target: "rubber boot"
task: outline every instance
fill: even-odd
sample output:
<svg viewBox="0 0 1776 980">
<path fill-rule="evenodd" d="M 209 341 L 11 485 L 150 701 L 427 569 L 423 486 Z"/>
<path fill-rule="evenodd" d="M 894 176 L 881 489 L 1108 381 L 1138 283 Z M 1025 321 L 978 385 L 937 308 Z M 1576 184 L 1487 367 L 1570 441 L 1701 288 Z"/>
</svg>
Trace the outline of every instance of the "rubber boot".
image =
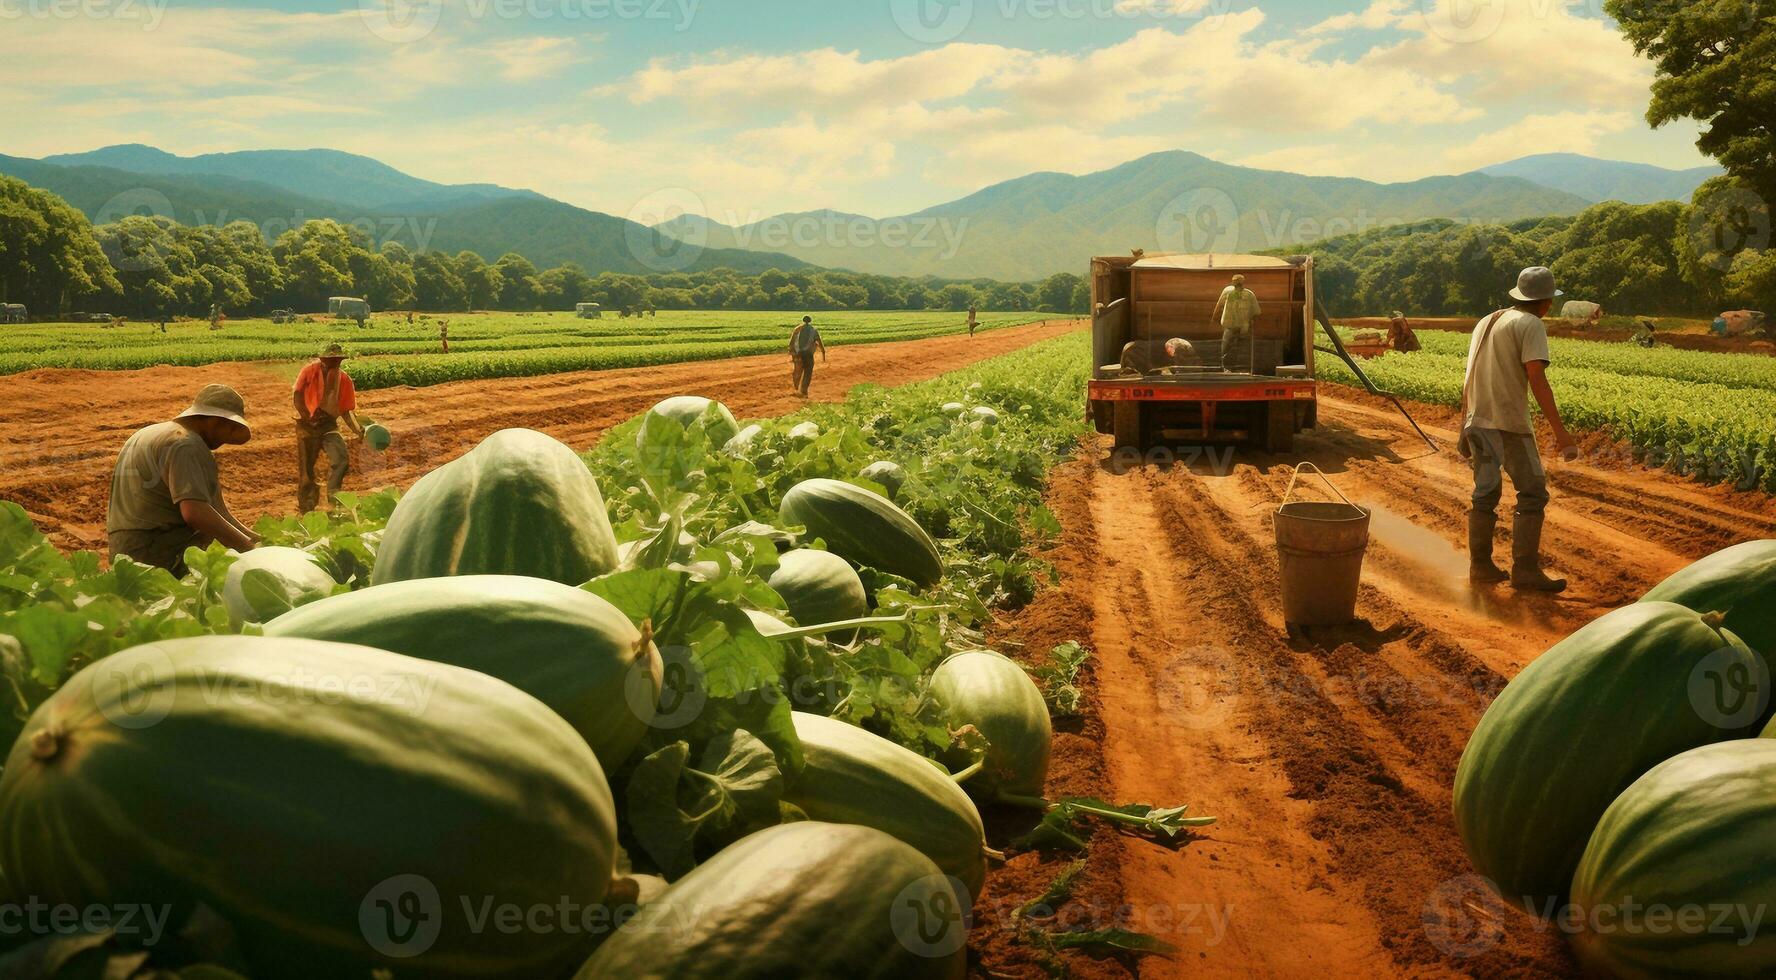
<svg viewBox="0 0 1776 980">
<path fill-rule="evenodd" d="M 1545 521 L 1545 513 L 1516 513 L 1513 532 L 1513 552 L 1514 562 L 1511 580 L 1513 587 L 1519 590 L 1553 593 L 1563 593 L 1568 587 L 1567 580 L 1550 578 L 1541 569 L 1540 545 Z"/>
<path fill-rule="evenodd" d="M 1506 581 L 1510 576 L 1496 565 L 1493 559 L 1494 540 L 1498 519 L 1496 512 L 1485 512 L 1471 511 L 1469 517 L 1470 581 L 1475 584 L 1494 584 Z"/>
</svg>

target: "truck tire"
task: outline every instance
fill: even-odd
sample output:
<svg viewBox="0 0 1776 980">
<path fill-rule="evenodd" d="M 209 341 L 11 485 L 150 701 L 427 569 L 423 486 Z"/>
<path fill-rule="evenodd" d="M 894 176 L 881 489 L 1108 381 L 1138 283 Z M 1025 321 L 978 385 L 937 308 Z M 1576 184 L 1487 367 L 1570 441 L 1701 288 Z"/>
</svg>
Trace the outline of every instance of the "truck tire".
<svg viewBox="0 0 1776 980">
<path fill-rule="evenodd" d="M 1144 406 L 1140 401 L 1117 401 L 1114 408 L 1113 432 L 1116 449 L 1132 449 L 1143 452 L 1148 448 Z"/>
<path fill-rule="evenodd" d="M 1291 402 L 1270 402 L 1267 408 L 1267 421 L 1263 448 L 1268 452 L 1276 454 L 1293 452 L 1297 418 L 1296 406 Z"/>
</svg>

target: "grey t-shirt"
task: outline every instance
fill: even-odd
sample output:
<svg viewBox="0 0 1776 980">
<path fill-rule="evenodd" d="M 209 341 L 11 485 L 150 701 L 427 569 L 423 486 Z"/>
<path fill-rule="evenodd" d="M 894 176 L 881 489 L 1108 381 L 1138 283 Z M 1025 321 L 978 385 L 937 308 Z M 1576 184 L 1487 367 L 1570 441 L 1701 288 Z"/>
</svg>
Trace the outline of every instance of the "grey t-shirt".
<svg viewBox="0 0 1776 980">
<path fill-rule="evenodd" d="M 1491 316 L 1481 320 L 1474 330 L 1471 340 L 1466 381 L 1469 395 L 1467 426 L 1533 435 L 1529 404 L 1528 376 L 1525 365 L 1534 361 L 1547 362 L 1551 360 L 1545 324 L 1538 316 L 1512 308 L 1502 314 L 1487 336 L 1485 327 Z"/>
<path fill-rule="evenodd" d="M 112 482 L 106 532 L 167 530 L 186 526 L 178 505 L 185 500 L 206 501 L 219 510 L 225 510 L 215 457 L 200 436 L 176 422 L 162 422 L 139 430 L 127 440 L 119 455 Z"/>
<path fill-rule="evenodd" d="M 812 324 L 803 324 L 797 331 L 792 339 L 792 352 L 799 354 L 810 354 L 814 352 L 821 339 L 819 332 Z"/>
</svg>

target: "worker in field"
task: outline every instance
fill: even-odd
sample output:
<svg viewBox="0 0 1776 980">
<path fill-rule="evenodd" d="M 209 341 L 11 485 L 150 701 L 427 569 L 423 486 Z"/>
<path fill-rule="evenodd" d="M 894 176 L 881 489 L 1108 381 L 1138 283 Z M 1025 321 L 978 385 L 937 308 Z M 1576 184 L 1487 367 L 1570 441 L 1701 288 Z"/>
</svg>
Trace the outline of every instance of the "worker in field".
<svg viewBox="0 0 1776 980">
<path fill-rule="evenodd" d="M 1644 348 L 1650 349 L 1658 346 L 1655 334 L 1656 324 L 1652 319 L 1642 317 L 1638 319 L 1631 338 L 1635 343 Z"/>
<path fill-rule="evenodd" d="M 358 437 L 363 437 L 364 429 L 355 416 L 355 384 L 342 368 L 346 355 L 340 344 L 334 343 L 324 348 L 316 359 L 301 370 L 293 388 L 293 403 L 296 413 L 299 511 L 306 514 L 319 508 L 320 497 L 315 468 L 317 455 L 324 453 L 328 460 L 327 501 L 330 506 L 348 474 L 349 456 L 345 440 L 338 430 L 341 421 Z"/>
<path fill-rule="evenodd" d="M 968 333 L 971 338 L 976 335 L 978 320 L 978 303 L 971 302 L 967 311 L 968 315 L 967 326 Z"/>
<path fill-rule="evenodd" d="M 1390 324 L 1389 343 L 1392 350 L 1400 352 L 1416 352 L 1422 350 L 1422 345 L 1411 328 L 1408 320 L 1403 312 L 1395 311 L 1392 315 Z"/>
<path fill-rule="evenodd" d="M 1252 326 L 1261 311 L 1256 295 L 1246 287 L 1246 276 L 1236 274 L 1218 300 L 1210 321 L 1220 323 L 1223 328 L 1221 347 L 1223 370 L 1233 373 L 1252 370 Z"/>
<path fill-rule="evenodd" d="M 1551 358 L 1544 319 L 1562 294 L 1550 269 L 1538 267 L 1525 270 L 1510 295 L 1515 304 L 1479 322 L 1472 337 L 1462 399 L 1463 429 L 1458 451 L 1471 463 L 1476 483 L 1468 527 L 1472 581 L 1487 584 L 1509 580 L 1519 590 L 1556 593 L 1565 591 L 1567 582 L 1547 576 L 1542 569 L 1541 544 L 1549 493 L 1528 404 L 1532 395 L 1553 431 L 1561 456 L 1569 462 L 1578 459 L 1579 449 L 1565 427 L 1546 373 Z M 1509 476 L 1517 495 L 1512 539 L 1513 567 L 1508 575 L 1493 562 L 1493 547 L 1504 476 Z"/>
<path fill-rule="evenodd" d="M 794 364 L 792 384 L 797 385 L 801 397 L 808 397 L 814 372 L 814 353 L 818 350 L 824 363 L 827 357 L 823 341 L 810 316 L 805 316 L 803 322 L 792 334 L 790 351 Z"/>
<path fill-rule="evenodd" d="M 203 389 L 188 409 L 174 419 L 138 430 L 124 443 L 114 470 L 107 515 L 108 546 L 113 562 L 122 557 L 167 570 L 182 578 L 186 571 L 184 556 L 189 547 L 205 548 L 214 540 L 238 551 L 250 551 L 260 538 L 230 514 L 223 497 L 215 451 L 224 446 L 247 444 L 252 434 L 244 416 L 244 400 L 231 388 L 216 383 Z"/>
</svg>

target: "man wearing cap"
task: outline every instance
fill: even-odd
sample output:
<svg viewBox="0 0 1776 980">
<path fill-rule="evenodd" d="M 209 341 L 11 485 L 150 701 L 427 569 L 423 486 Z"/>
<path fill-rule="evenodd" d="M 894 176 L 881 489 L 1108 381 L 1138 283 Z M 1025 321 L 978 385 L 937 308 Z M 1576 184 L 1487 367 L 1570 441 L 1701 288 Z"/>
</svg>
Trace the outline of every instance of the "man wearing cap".
<svg viewBox="0 0 1776 980">
<path fill-rule="evenodd" d="M 304 514 L 317 509 L 321 502 L 315 471 L 316 456 L 324 451 L 328 459 L 327 503 L 332 504 L 349 469 L 349 455 L 344 439 L 337 429 L 342 418 L 350 431 L 362 438 L 364 429 L 355 416 L 355 387 L 353 381 L 341 368 L 346 355 L 340 344 L 334 343 L 324 348 L 316 360 L 304 367 L 297 377 L 293 390 L 293 402 L 296 413 L 299 511 Z"/>
<path fill-rule="evenodd" d="M 1261 311 L 1256 295 L 1245 287 L 1246 279 L 1245 275 L 1235 275 L 1216 303 L 1210 322 L 1219 322 L 1223 328 L 1221 347 L 1223 368 L 1230 373 L 1251 370 L 1251 326 Z"/>
<path fill-rule="evenodd" d="M 247 444 L 251 434 L 245 419 L 243 398 L 231 388 L 218 384 L 205 387 L 191 406 L 174 420 L 151 425 L 133 434 L 122 448 L 115 468 L 108 507 L 107 532 L 112 561 L 124 556 L 184 576 L 186 549 L 218 541 L 238 551 L 251 550 L 259 538 L 231 515 L 223 499 L 214 451 L 222 446 Z"/>
<path fill-rule="evenodd" d="M 790 351 L 793 361 L 792 386 L 796 387 L 803 398 L 808 397 L 814 372 L 814 353 L 818 350 L 824 362 L 826 358 L 826 351 L 820 333 L 813 323 L 811 316 L 805 316 L 801 325 L 791 334 Z"/>
<path fill-rule="evenodd" d="M 1576 443 L 1566 430 L 1545 370 L 1551 360 L 1544 321 L 1555 299 L 1562 295 L 1549 268 L 1526 268 L 1510 295 L 1516 304 L 1481 321 L 1472 336 L 1462 402 L 1464 426 L 1459 449 L 1473 467 L 1476 484 L 1469 521 L 1471 580 L 1484 584 L 1510 580 L 1516 589 L 1557 593 L 1566 590 L 1567 582 L 1547 576 L 1542 570 L 1540 547 L 1549 492 L 1527 403 L 1532 394 L 1551 427 L 1564 460 L 1578 459 Z M 1513 532 L 1513 569 L 1508 575 L 1493 564 L 1493 545 L 1505 474 L 1517 492 Z"/>
</svg>

